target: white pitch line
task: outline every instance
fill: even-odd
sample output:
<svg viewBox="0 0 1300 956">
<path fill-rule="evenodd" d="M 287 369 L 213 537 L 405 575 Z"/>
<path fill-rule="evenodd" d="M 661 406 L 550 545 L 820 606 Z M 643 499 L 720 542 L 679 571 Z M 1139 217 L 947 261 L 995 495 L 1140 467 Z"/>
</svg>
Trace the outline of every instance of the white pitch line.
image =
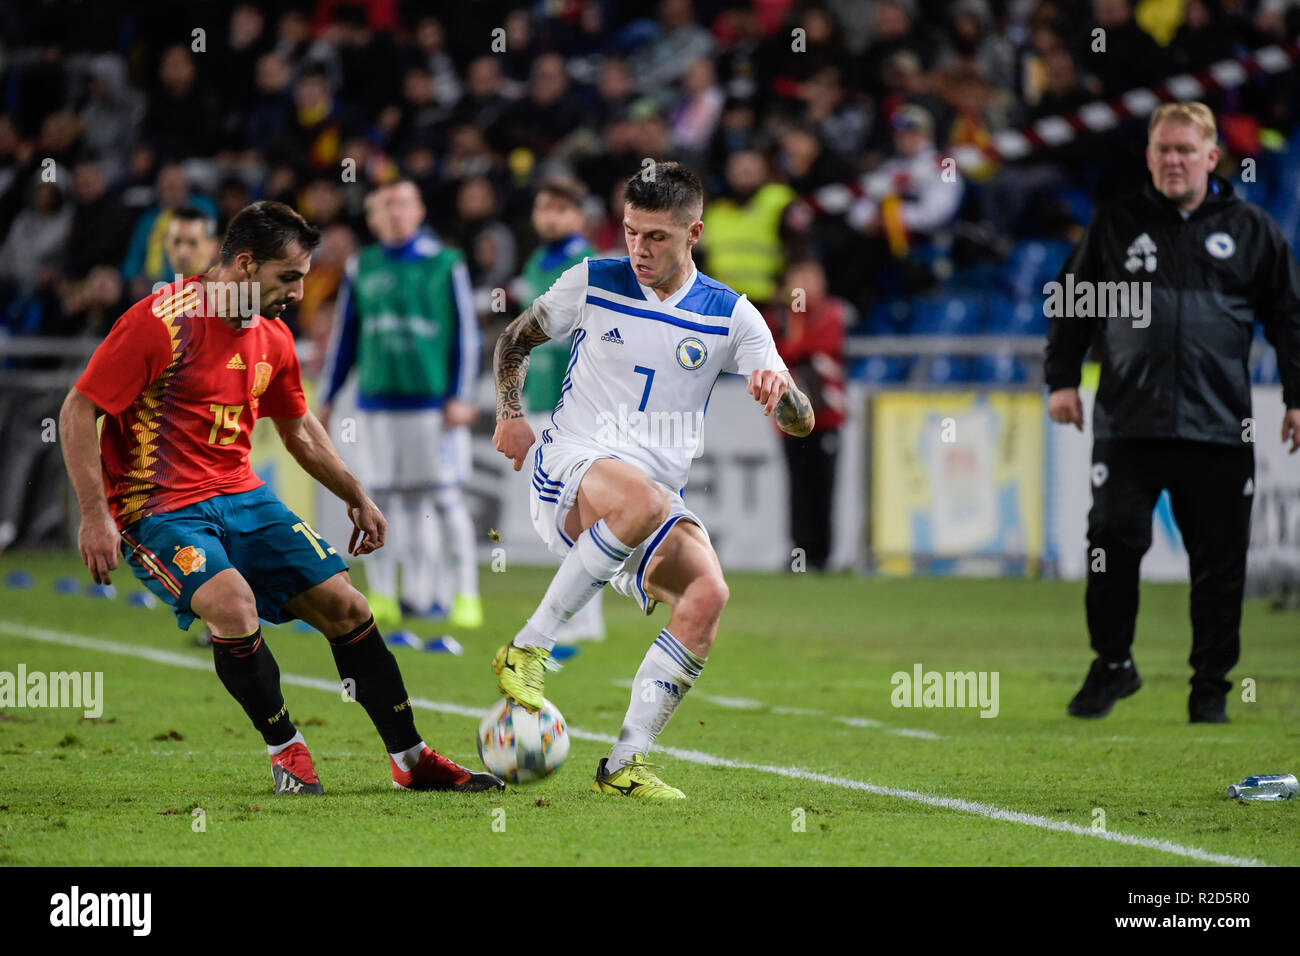
<svg viewBox="0 0 1300 956">
<path fill-rule="evenodd" d="M 878 785 L 848 778 L 819 773 L 801 768 L 739 761 L 693 750 L 663 747 L 659 751 L 678 759 L 707 766 L 754 771 L 909 801 L 997 820 L 1163 852 L 1203 862 L 1234 866 L 1267 866 L 1263 861 L 1217 853 L 1156 838 L 1094 830 L 1090 827 L 973 801 Z M 102 640 L 8 621 L 0 620 L 0 631 L 33 640 L 140 658 L 195 670 L 214 670 L 209 660 L 153 648 Z M 411 698 L 414 707 L 476 719 L 481 716 L 481 709 L 420 698 Z M 340 682 L 298 675 L 281 674 L 282 683 L 318 689 L 342 696 Z M 586 731 L 570 726 L 569 734 L 578 739 L 611 744 L 617 741 L 614 736 Z"/>
<path fill-rule="evenodd" d="M 718 696 L 701 695 L 701 699 L 721 707 L 732 709 L 760 709 L 766 706 L 764 702 L 747 698 L 738 698 Z"/>
<path fill-rule="evenodd" d="M 926 730 L 890 727 L 880 721 L 862 717 L 836 717 L 829 718 L 847 726 L 859 728 L 878 729 L 890 734 L 918 739 L 937 740 L 945 739 L 941 734 Z M 697 699 L 730 709 L 757 710 L 768 706 L 764 702 L 756 699 L 703 695 L 699 695 L 691 699 Z M 772 714 L 799 716 L 825 716 L 824 711 L 804 708 L 775 706 L 768 708 Z M 611 685 L 630 689 L 633 685 L 633 681 L 625 679 L 616 679 L 611 681 Z"/>
</svg>

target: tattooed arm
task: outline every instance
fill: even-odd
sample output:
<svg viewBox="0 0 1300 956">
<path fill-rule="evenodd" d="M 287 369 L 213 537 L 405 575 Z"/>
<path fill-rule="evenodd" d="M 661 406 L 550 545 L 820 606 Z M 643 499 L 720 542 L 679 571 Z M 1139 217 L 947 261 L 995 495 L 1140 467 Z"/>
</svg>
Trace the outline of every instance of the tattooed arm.
<svg viewBox="0 0 1300 956">
<path fill-rule="evenodd" d="M 548 341 L 549 337 L 539 324 L 530 306 L 508 325 L 496 342 L 493 363 L 497 395 L 497 424 L 494 436 L 494 446 L 513 462 L 514 470 L 520 470 L 524 458 L 534 442 L 535 437 L 524 416 L 522 392 L 529 361 L 529 352 L 535 347 Z"/>
<path fill-rule="evenodd" d="M 811 431 L 816 422 L 810 401 L 795 385 L 788 371 L 756 370 L 751 374 L 747 390 L 756 400 L 764 405 L 764 415 L 769 416 L 775 415 L 775 421 L 781 430 L 794 437 L 806 437 Z"/>
</svg>

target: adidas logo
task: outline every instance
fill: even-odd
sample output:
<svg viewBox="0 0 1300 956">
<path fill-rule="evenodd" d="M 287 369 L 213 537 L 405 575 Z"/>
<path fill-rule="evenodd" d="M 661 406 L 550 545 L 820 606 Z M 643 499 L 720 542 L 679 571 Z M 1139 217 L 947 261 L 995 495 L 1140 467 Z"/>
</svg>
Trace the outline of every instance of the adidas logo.
<svg viewBox="0 0 1300 956">
<path fill-rule="evenodd" d="M 246 370 L 247 367 L 239 353 L 236 353 L 230 360 L 227 365 L 226 368 L 230 370 Z"/>
<path fill-rule="evenodd" d="M 616 344 L 624 344 L 624 341 L 621 337 L 618 329 L 614 328 L 601 336 L 601 341 L 607 341 Z"/>
</svg>

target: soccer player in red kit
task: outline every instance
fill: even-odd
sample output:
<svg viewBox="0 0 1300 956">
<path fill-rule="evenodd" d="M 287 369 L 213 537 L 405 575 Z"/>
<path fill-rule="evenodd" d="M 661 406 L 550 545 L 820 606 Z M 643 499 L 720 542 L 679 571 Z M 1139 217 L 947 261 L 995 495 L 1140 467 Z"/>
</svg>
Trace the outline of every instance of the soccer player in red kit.
<svg viewBox="0 0 1300 956">
<path fill-rule="evenodd" d="M 304 399 L 292 334 L 277 318 L 302 295 L 302 283 L 320 232 L 284 203 L 258 201 L 232 219 L 214 271 L 168 286 L 139 301 L 120 317 L 65 400 L 60 417 L 63 453 L 81 510 L 79 550 L 95 582 L 106 585 L 122 554 L 137 577 L 172 607 L 182 630 L 200 617 L 212 632 L 216 674 L 266 740 L 277 793 L 322 793 L 303 735 L 293 726 L 280 689 L 278 668 L 261 632 L 258 617 L 276 623 L 300 618 L 323 633 L 331 647 L 339 673 L 374 723 L 387 749 L 395 788 L 476 791 L 505 787 L 498 778 L 461 767 L 427 747 L 415 727 L 411 706 L 395 659 L 381 637 L 364 596 L 352 586 L 344 560 L 303 521 L 280 502 L 250 469 L 252 428 L 259 416 L 270 416 L 289 452 L 308 473 L 345 502 L 354 528 L 347 550 L 354 555 L 368 554 L 385 543 L 386 520 L 344 464 Z M 105 415 L 102 436 L 96 437 L 96 418 Z"/>
</svg>

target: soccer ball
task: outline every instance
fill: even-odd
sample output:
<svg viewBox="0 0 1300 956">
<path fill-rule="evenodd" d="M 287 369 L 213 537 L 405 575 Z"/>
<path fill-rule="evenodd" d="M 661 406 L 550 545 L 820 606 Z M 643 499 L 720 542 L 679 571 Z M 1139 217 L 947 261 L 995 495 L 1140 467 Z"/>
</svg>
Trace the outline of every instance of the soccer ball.
<svg viewBox="0 0 1300 956">
<path fill-rule="evenodd" d="M 477 742 L 480 758 L 488 771 L 509 782 L 519 784 L 537 781 L 556 771 L 563 763 L 569 752 L 569 738 L 565 721 L 559 710 L 548 700 L 543 699 L 543 706 L 537 714 L 530 714 L 525 708 L 503 698 L 485 713 L 479 724 Z"/>
</svg>

